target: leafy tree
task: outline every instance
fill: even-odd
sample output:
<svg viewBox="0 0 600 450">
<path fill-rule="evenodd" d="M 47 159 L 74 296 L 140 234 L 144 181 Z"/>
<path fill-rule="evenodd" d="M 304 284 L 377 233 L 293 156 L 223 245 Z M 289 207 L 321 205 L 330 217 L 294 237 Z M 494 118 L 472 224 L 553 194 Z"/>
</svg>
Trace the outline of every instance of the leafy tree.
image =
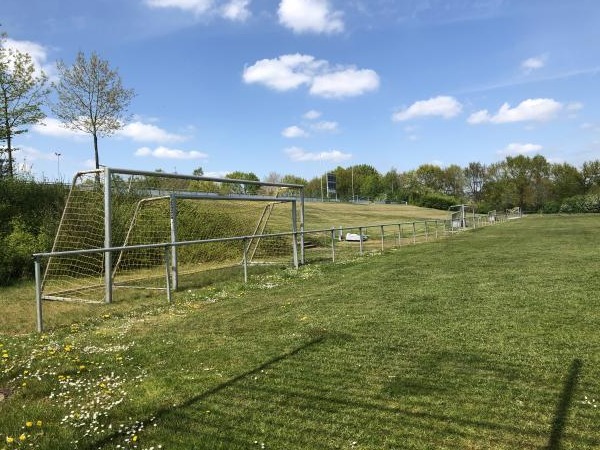
<svg viewBox="0 0 600 450">
<path fill-rule="evenodd" d="M 470 162 L 464 170 L 464 174 L 465 190 L 472 200 L 476 202 L 479 202 L 481 198 L 481 193 L 486 179 L 487 171 L 485 165 L 478 162 Z"/>
<path fill-rule="evenodd" d="M 463 169 L 457 165 L 451 165 L 444 169 L 442 175 L 443 189 L 443 193 L 446 195 L 451 196 L 457 199 L 463 198 L 464 193 L 464 189 L 465 181 Z"/>
<path fill-rule="evenodd" d="M 3 150 L 6 155 L 6 162 L 2 163 L 2 167 L 8 176 L 12 178 L 14 174 L 13 161 L 13 153 L 16 149 L 13 145 L 14 136 L 27 132 L 25 126 L 41 122 L 46 117 L 41 108 L 46 100 L 49 90 L 47 86 L 47 76 L 42 72 L 37 73 L 31 55 L 6 47 L 6 34 L 1 34 L 0 40 L 0 141 L 6 142 L 6 146 Z"/>
<path fill-rule="evenodd" d="M 79 52 L 73 65 L 69 67 L 62 61 L 57 62 L 57 67 L 60 81 L 54 85 L 59 100 L 52 107 L 53 113 L 69 128 L 93 135 L 95 162 L 97 170 L 99 166 L 98 137 L 109 136 L 122 127 L 126 118 L 126 111 L 135 94 L 133 90 L 124 88 L 120 76 L 116 70 L 111 69 L 107 61 L 101 59 L 96 53 L 92 53 L 88 60 L 83 52 Z"/>
<path fill-rule="evenodd" d="M 583 175 L 573 166 L 566 163 L 554 164 L 550 166 L 550 175 L 553 201 L 559 202 L 564 199 L 585 193 L 585 189 Z"/>
<path fill-rule="evenodd" d="M 439 166 L 431 164 L 423 164 L 417 168 L 415 174 L 418 181 L 427 191 L 433 192 L 444 193 L 444 172 Z"/>
<path fill-rule="evenodd" d="M 584 162 L 582 169 L 582 174 L 585 188 L 589 192 L 596 193 L 600 193 L 600 160 L 590 161 Z"/>
<path fill-rule="evenodd" d="M 283 183 L 294 184 L 305 185 L 307 184 L 307 180 L 301 177 L 295 175 L 289 174 L 282 176 L 281 182 Z"/>
<path fill-rule="evenodd" d="M 204 174 L 203 168 L 201 167 L 197 167 L 199 168 L 194 169 L 192 173 L 195 176 L 203 176 Z"/>
<path fill-rule="evenodd" d="M 241 183 L 237 185 L 226 183 L 225 182 L 224 187 L 227 193 L 244 194 L 256 194 L 261 186 L 252 184 Z M 233 179 L 253 181 L 261 181 L 253 172 L 234 171 L 226 175 L 225 178 L 229 178 Z"/>
</svg>

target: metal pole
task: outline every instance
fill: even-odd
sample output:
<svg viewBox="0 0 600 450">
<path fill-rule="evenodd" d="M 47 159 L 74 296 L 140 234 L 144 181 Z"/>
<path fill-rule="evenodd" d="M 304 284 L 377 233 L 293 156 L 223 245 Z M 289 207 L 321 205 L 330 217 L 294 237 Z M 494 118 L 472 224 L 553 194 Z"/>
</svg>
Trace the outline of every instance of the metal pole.
<svg viewBox="0 0 600 450">
<path fill-rule="evenodd" d="M 249 244 L 248 239 L 244 237 L 243 242 L 243 263 L 244 279 L 244 283 L 247 283 L 248 281 L 247 259 L 247 252 Z"/>
<path fill-rule="evenodd" d="M 412 223 L 413 233 L 413 244 L 416 244 L 416 226 L 415 222 Z"/>
<path fill-rule="evenodd" d="M 362 227 L 359 227 L 359 234 L 360 250 L 359 249 L 361 257 L 363 254 L 363 238 Z"/>
<path fill-rule="evenodd" d="M 168 246 L 165 246 L 164 249 L 165 267 L 167 300 L 169 304 L 172 302 L 172 298 L 171 277 L 171 270 L 170 259 L 171 253 Z"/>
<path fill-rule="evenodd" d="M 398 245 L 400 246 L 403 244 L 401 243 L 402 237 L 402 223 L 398 224 L 399 228 L 398 241 Z"/>
<path fill-rule="evenodd" d="M 36 256 L 34 259 L 35 286 L 36 305 L 37 317 L 37 331 L 41 333 L 43 330 L 43 317 L 42 306 L 41 283 L 41 267 L 40 258 Z"/>
<path fill-rule="evenodd" d="M 112 245 L 112 234 L 111 225 L 112 219 L 111 192 L 110 186 L 111 170 L 107 167 L 104 171 L 104 230 L 105 232 L 104 247 L 109 249 Z M 112 254 L 109 250 L 104 253 L 105 287 L 105 303 L 112 303 Z"/>
<path fill-rule="evenodd" d="M 335 262 L 335 229 L 333 226 L 331 229 L 331 240 L 332 258 L 332 262 Z"/>
<path fill-rule="evenodd" d="M 305 220 L 304 189 L 301 189 L 300 198 L 301 205 L 300 206 L 300 250 L 301 251 L 300 258 L 300 263 L 303 264 L 305 263 L 304 244 L 304 232 Z"/>
<path fill-rule="evenodd" d="M 177 207 L 177 201 L 175 196 L 171 194 L 170 199 L 170 214 L 171 242 L 173 243 L 177 242 L 177 218 L 178 214 Z M 173 289 L 176 290 L 178 289 L 178 265 L 177 246 L 173 245 L 171 248 L 171 272 Z"/>
<path fill-rule="evenodd" d="M 293 263 L 296 270 L 299 266 L 298 255 L 298 248 L 297 250 L 298 242 L 297 227 L 296 223 L 297 219 L 296 205 L 296 201 L 292 201 L 292 221 L 293 243 Z M 300 240 L 303 241 L 303 239 Z"/>
<path fill-rule="evenodd" d="M 382 253 L 384 250 L 384 227 L 385 226 L 381 225 L 381 247 Z"/>
</svg>

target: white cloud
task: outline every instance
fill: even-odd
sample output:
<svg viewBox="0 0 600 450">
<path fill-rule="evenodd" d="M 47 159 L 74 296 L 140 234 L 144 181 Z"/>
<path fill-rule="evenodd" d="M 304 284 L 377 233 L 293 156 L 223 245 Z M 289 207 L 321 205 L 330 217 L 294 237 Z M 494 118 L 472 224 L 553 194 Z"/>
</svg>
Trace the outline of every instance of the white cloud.
<svg viewBox="0 0 600 450">
<path fill-rule="evenodd" d="M 538 70 L 544 67 L 546 63 L 547 57 L 546 55 L 539 55 L 541 56 L 532 57 L 525 60 L 521 63 L 521 68 L 525 73 L 529 73 L 535 70 Z"/>
<path fill-rule="evenodd" d="M 334 150 L 330 151 L 317 153 L 313 152 L 308 152 L 301 148 L 297 147 L 291 147 L 284 150 L 291 160 L 297 162 L 312 162 L 317 161 L 340 162 L 348 160 L 352 158 L 352 154 L 344 153 L 338 150 Z"/>
<path fill-rule="evenodd" d="M 326 62 L 322 61 L 316 61 L 314 57 L 308 55 L 294 54 L 287 54 L 274 59 L 263 59 L 258 61 L 250 67 L 246 67 L 243 74 L 244 81 L 249 84 L 254 83 L 258 83 L 263 84 L 270 88 L 280 91 L 285 91 L 297 88 L 303 84 L 310 84 L 315 72 Z"/>
<path fill-rule="evenodd" d="M 524 143 L 526 144 L 520 143 L 512 143 L 506 146 L 503 150 L 498 151 L 498 154 L 505 155 L 521 155 L 525 154 L 538 153 L 543 148 L 540 144 Z"/>
<path fill-rule="evenodd" d="M 341 32 L 345 29 L 341 11 L 332 11 L 328 0 L 282 0 L 279 5 L 278 11 L 279 21 L 282 25 L 292 30 L 296 33 L 315 33 L 319 34 L 324 33 L 328 34 Z"/>
<path fill-rule="evenodd" d="M 308 134 L 305 130 L 300 127 L 293 125 L 295 126 L 290 126 L 284 129 L 281 133 L 283 137 L 290 138 L 306 137 L 309 135 Z"/>
<path fill-rule="evenodd" d="M 469 124 L 492 123 L 498 124 L 503 123 L 509 123 L 525 121 L 548 121 L 556 117 L 556 116 L 563 106 L 560 102 L 546 98 L 524 100 L 513 109 L 508 103 L 504 103 L 496 115 L 490 115 L 487 110 L 481 110 L 470 115 L 467 120 Z"/>
<path fill-rule="evenodd" d="M 160 159 L 179 159 L 183 160 L 202 159 L 208 158 L 208 154 L 197 151 L 187 151 L 160 146 L 153 149 L 148 148 L 150 147 L 142 147 L 135 151 L 135 156 L 144 157 L 154 157 Z"/>
<path fill-rule="evenodd" d="M 198 15 L 206 13 L 213 7 L 213 0 L 145 0 L 146 5 L 152 8 L 174 8 L 192 12 Z"/>
<path fill-rule="evenodd" d="M 419 117 L 432 116 L 440 116 L 447 119 L 457 116 L 462 110 L 462 104 L 453 97 L 449 96 L 439 96 L 427 100 L 417 101 L 405 110 L 394 113 L 392 117 L 392 121 L 404 121 Z"/>
<path fill-rule="evenodd" d="M 286 91 L 295 89 L 303 85 L 310 86 L 310 94 L 327 98 L 340 98 L 360 95 L 379 88 L 379 76 L 371 69 L 357 69 L 353 67 L 332 67 L 328 61 L 316 59 L 312 56 L 295 53 L 285 55 L 272 59 L 263 59 L 244 69 L 243 76 L 244 82 L 248 84 L 257 83 L 278 91 Z M 311 115 L 315 116 L 318 112 L 313 111 Z"/>
<path fill-rule="evenodd" d="M 151 8 L 169 8 L 178 9 L 186 12 L 190 12 L 198 16 L 215 14 L 229 20 L 242 22 L 248 19 L 252 15 L 248 7 L 251 0 L 231 0 L 224 2 L 217 0 L 145 0 L 145 4 Z"/>
<path fill-rule="evenodd" d="M 139 121 L 135 121 L 126 125 L 116 133 L 120 136 L 126 137 L 138 142 L 152 142 L 161 143 L 180 142 L 186 140 L 185 136 L 169 133 L 156 125 L 148 124 Z"/>
<path fill-rule="evenodd" d="M 227 19 L 234 21 L 244 22 L 252 15 L 248 7 L 250 0 L 232 0 L 222 6 L 221 11 L 222 16 Z"/>
<path fill-rule="evenodd" d="M 81 131 L 73 130 L 68 128 L 57 119 L 46 117 L 41 123 L 33 125 L 31 128 L 33 132 L 42 135 L 60 138 L 81 139 L 88 136 L 88 134 Z"/>
<path fill-rule="evenodd" d="M 338 131 L 339 125 L 337 122 L 333 121 L 321 121 L 310 125 L 313 130 L 325 132 L 334 132 Z"/>
<path fill-rule="evenodd" d="M 566 105 L 566 107 L 567 111 L 574 112 L 582 110 L 584 106 L 583 103 L 579 102 L 572 102 Z"/>
<path fill-rule="evenodd" d="M 364 69 L 358 70 L 354 68 L 347 69 L 316 76 L 313 80 L 310 90 L 310 93 L 317 96 L 328 98 L 337 98 L 354 96 L 358 96 L 370 91 L 376 90 L 379 86 L 379 77 L 375 71 L 368 69 Z"/>
<path fill-rule="evenodd" d="M 320 117 L 323 114 L 319 111 L 313 110 L 310 110 L 303 115 L 303 117 L 309 120 L 314 120 Z"/>
</svg>

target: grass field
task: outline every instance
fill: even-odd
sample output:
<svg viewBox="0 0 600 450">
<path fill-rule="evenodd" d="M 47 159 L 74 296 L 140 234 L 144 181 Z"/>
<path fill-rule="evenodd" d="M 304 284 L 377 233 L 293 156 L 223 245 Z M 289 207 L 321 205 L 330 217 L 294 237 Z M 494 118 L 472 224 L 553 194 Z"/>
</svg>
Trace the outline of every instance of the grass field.
<svg viewBox="0 0 600 450">
<path fill-rule="evenodd" d="M 600 300 L 597 294 L 600 288 L 600 216 L 574 217 L 531 217 L 456 235 L 450 238 L 339 264 L 309 265 L 297 271 L 282 269 L 253 277 L 248 285 L 218 280 L 206 288 L 176 293 L 172 306 L 149 298 L 106 306 L 52 305 L 48 316 L 52 331 L 42 336 L 23 332 L 21 315 L 33 315 L 32 291 L 29 287 L 6 289 L 1 294 L 0 376 L 0 448 L 277 449 L 600 449 Z"/>
</svg>

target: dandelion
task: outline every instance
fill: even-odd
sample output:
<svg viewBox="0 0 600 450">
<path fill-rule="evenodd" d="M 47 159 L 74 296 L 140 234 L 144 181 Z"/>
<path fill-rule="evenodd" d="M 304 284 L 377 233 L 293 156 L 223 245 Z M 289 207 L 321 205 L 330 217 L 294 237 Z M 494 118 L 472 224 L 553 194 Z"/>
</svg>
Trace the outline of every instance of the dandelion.
<svg viewBox="0 0 600 450">
<path fill-rule="evenodd" d="M 21 442 L 26 440 L 27 437 L 26 436 L 23 432 L 19 437 L 19 439 Z"/>
<path fill-rule="evenodd" d="M 38 420 L 36 423 L 37 428 L 38 427 L 42 427 L 43 423 L 42 420 Z"/>
<path fill-rule="evenodd" d="M 6 437 L 6 441 L 9 445 L 10 444 L 14 443 L 14 438 L 10 436 L 8 436 Z"/>
<path fill-rule="evenodd" d="M 33 426 L 33 422 L 31 421 L 27 421 L 26 423 L 26 427 L 31 428 Z"/>
</svg>

